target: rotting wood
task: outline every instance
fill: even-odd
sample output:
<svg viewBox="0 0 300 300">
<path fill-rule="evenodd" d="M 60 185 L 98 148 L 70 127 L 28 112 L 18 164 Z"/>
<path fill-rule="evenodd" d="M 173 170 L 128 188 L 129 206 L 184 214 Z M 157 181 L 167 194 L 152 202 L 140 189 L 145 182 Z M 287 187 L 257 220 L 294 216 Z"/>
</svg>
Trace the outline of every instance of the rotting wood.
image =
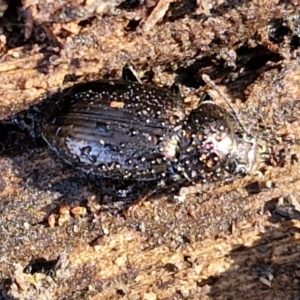
<svg viewBox="0 0 300 300">
<path fill-rule="evenodd" d="M 35 103 L 48 92 L 53 92 L 64 86 L 65 76 L 72 74 L 85 76 L 91 73 L 120 77 L 122 68 L 128 61 L 140 72 L 152 68 L 155 84 L 170 86 L 175 78 L 182 84 L 187 95 L 195 93 L 187 84 L 193 82 L 200 94 L 204 89 L 201 74 L 206 73 L 231 96 L 243 124 L 258 132 L 270 154 L 268 160 L 263 160 L 258 173 L 222 186 L 193 189 L 182 199 L 169 195 L 155 199 L 145 199 L 131 207 L 125 217 L 105 211 L 107 205 L 99 203 L 98 196 L 74 170 L 67 168 L 45 147 L 31 145 L 32 141 L 23 134 L 7 131 L 5 124 L 1 124 L 2 140 L 0 162 L 1 186 L 0 201 L 0 233 L 2 242 L 0 249 L 3 262 L 0 266 L 2 277 L 0 290 L 6 299 L 30 298 L 41 299 L 45 295 L 53 299 L 72 297 L 84 299 L 296 299 L 299 295 L 299 221 L 298 217 L 299 179 L 299 64 L 297 59 L 299 55 L 298 17 L 294 13 L 299 2 L 279 3 L 275 1 L 249 1 L 230 7 L 216 1 L 209 7 L 188 7 L 188 1 L 171 3 L 163 20 L 147 32 L 137 32 L 129 19 L 144 20 L 155 6 L 117 11 L 118 2 L 105 17 L 99 8 L 97 19 L 88 13 L 81 19 L 74 14 L 63 22 L 42 3 L 24 1 L 20 11 L 29 9 L 32 17 L 31 35 L 20 44 L 14 44 L 17 32 L 2 24 L 0 40 L 1 57 L 0 68 L 0 106 L 2 119 Z M 64 206 L 73 209 L 84 206 L 89 213 L 82 216 L 74 216 L 60 226 L 48 227 L 46 221 L 49 216 L 61 217 L 59 209 Z M 34 275 L 25 273 L 24 268 L 41 258 L 51 262 L 59 257 L 59 261 L 54 265 L 55 276 L 40 269 Z M 74 3 L 74 12 L 87 11 L 80 6 L 99 4 L 99 0 Z M 16 23 L 18 29 L 22 34 L 24 23 Z M 68 1 L 57 1 L 62 9 Z M 195 15 L 198 10 L 208 15 Z"/>
</svg>

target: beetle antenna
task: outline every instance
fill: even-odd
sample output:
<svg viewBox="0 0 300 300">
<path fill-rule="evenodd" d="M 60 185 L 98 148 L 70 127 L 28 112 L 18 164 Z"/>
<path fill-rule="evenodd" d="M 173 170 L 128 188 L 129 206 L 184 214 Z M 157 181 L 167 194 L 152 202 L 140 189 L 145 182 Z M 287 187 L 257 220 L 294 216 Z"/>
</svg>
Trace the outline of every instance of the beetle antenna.
<svg viewBox="0 0 300 300">
<path fill-rule="evenodd" d="M 249 135 L 250 135 L 240 121 L 236 112 L 230 102 L 231 101 L 227 95 L 212 81 L 208 75 L 204 74 L 202 76 L 203 81 L 211 88 L 215 90 L 223 99 L 232 111 L 233 113 L 233 115 L 244 132 L 245 132 Z"/>
</svg>

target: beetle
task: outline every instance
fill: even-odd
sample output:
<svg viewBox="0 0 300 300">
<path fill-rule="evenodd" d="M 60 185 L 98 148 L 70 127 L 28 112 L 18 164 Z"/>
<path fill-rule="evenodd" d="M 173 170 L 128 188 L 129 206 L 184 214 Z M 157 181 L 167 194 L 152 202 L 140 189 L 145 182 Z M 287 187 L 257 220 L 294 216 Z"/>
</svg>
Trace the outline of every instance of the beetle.
<svg viewBox="0 0 300 300">
<path fill-rule="evenodd" d="M 251 171 L 256 157 L 256 142 L 254 138 L 248 139 L 242 134 L 237 134 L 238 124 L 233 115 L 227 110 L 210 99 L 203 99 L 195 109 L 186 115 L 182 97 L 173 93 L 166 89 L 143 85 L 139 83 L 121 80 L 106 80 L 102 79 L 75 84 L 46 98 L 40 105 L 31 108 L 22 116 L 13 118 L 23 128 L 26 120 L 31 119 L 31 133 L 42 137 L 52 150 L 68 164 L 89 174 L 118 180 L 157 181 L 163 183 L 185 180 L 191 182 L 219 180 L 228 174 L 245 175 Z"/>
</svg>

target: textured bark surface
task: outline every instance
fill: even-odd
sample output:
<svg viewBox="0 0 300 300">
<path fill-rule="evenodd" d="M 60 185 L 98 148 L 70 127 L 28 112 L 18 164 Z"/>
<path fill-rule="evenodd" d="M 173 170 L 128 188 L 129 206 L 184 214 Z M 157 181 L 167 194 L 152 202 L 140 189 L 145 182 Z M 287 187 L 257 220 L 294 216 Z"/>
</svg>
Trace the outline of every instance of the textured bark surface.
<svg viewBox="0 0 300 300">
<path fill-rule="evenodd" d="M 0 299 L 273 299 L 298 299 L 300 274 L 300 203 L 299 139 L 300 73 L 299 56 L 300 36 L 299 1 L 188 1 L 103 1 L 14 1 L 0 2 L 1 21 L 0 34 L 0 137 L 0 238 Z M 169 88 L 177 81 L 186 97 L 187 110 L 196 104 L 199 96 L 206 89 L 201 74 L 207 74 L 229 95 L 242 123 L 257 135 L 266 152 L 258 160 L 255 173 L 242 179 L 238 178 L 229 184 L 217 184 L 183 188 L 177 196 L 171 192 L 153 197 L 141 194 L 125 213 L 119 213 L 119 203 L 109 203 L 110 183 L 84 177 L 64 164 L 43 144 L 34 144 L 31 138 L 7 122 L 13 113 L 19 112 L 40 101 L 47 95 L 72 84 L 73 80 L 83 81 L 95 77 L 121 78 L 123 66 L 129 62 L 140 76 L 152 74 L 155 85 Z M 99 194 L 96 184 L 107 186 L 107 194 Z"/>
</svg>

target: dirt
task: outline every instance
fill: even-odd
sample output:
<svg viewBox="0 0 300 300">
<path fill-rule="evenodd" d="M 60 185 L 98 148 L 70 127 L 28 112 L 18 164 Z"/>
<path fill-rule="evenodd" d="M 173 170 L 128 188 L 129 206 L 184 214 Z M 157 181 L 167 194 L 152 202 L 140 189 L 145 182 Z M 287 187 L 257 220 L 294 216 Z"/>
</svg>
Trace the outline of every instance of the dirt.
<svg viewBox="0 0 300 300">
<path fill-rule="evenodd" d="M 300 183 L 299 159 L 300 151 L 299 103 L 300 95 L 299 83 L 300 71 L 299 58 L 300 40 L 299 1 L 153 1 L 54 1 L 46 5 L 43 1 L 0 1 L 1 26 L 0 31 L 0 154 L 0 238 L 1 263 L 0 268 L 0 299 L 282 299 L 299 299 Z M 136 198 L 124 212 L 120 203 L 110 203 L 110 191 L 115 189 L 112 182 L 84 176 L 63 163 L 42 143 L 35 143 L 30 136 L 10 123 L 11 117 L 62 88 L 90 78 L 121 78 L 124 66 L 130 63 L 140 76 L 159 86 L 170 88 L 176 83 L 185 97 L 187 109 L 195 106 L 202 93 L 208 89 L 201 77 L 206 73 L 231 99 L 240 121 L 259 141 L 262 149 L 253 173 L 243 178 L 236 178 L 231 182 L 185 187 L 175 194 L 170 189 L 167 193 L 150 196 L 142 189 L 135 191 Z M 99 192 L 97 185 L 106 185 L 108 193 Z"/>
</svg>

